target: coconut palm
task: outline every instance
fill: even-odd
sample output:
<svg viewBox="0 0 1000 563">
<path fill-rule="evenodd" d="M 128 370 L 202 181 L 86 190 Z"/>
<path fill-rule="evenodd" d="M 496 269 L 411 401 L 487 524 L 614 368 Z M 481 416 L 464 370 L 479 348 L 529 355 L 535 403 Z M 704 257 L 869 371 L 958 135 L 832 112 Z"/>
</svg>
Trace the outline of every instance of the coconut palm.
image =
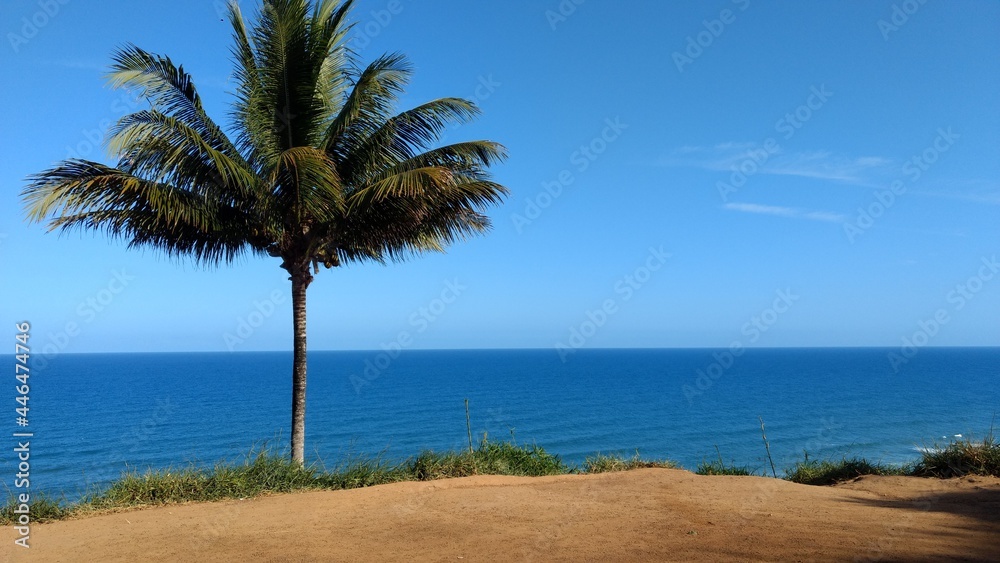
<svg viewBox="0 0 1000 563">
<path fill-rule="evenodd" d="M 320 265 L 330 268 L 353 262 L 386 263 L 430 251 L 442 251 L 449 243 L 486 231 L 491 224 L 484 209 L 503 200 L 507 188 L 492 181 L 487 168 L 505 157 L 504 147 L 491 141 L 473 141 L 441 146 L 438 140 L 445 127 L 470 120 L 479 113 L 474 103 L 458 98 L 441 98 L 396 114 L 396 102 L 412 71 L 404 56 L 384 55 L 362 69 L 347 42 L 350 1 L 264 0 L 257 22 L 249 28 L 234 0 L 228 7 L 233 30 L 236 91 L 229 135 L 207 115 L 189 74 L 169 59 L 130 45 L 116 50 L 108 77 L 112 86 L 136 93 L 149 101 L 150 108 L 122 117 L 110 131 L 108 146 L 117 166 L 74 158 L 30 177 L 22 195 L 29 221 L 46 223 L 50 230 L 93 229 L 127 241 L 129 247 L 150 247 L 203 264 L 229 263 L 244 254 L 278 257 L 291 282 L 294 336 L 293 352 L 291 457 L 301 464 L 304 459 L 306 367 L 306 293 Z"/>
</svg>

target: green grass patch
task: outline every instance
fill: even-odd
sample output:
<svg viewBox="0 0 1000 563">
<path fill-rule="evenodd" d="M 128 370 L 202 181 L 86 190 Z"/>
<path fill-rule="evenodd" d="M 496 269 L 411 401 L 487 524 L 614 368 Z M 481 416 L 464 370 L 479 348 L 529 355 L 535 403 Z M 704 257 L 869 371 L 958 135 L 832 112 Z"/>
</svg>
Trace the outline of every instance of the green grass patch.
<svg viewBox="0 0 1000 563">
<path fill-rule="evenodd" d="M 212 501 L 231 498 L 247 498 L 267 493 L 284 492 L 308 488 L 321 488 L 324 484 L 315 468 L 299 466 L 284 456 L 280 456 L 265 449 L 254 455 L 248 455 L 242 464 L 219 464 L 210 470 L 197 468 L 169 469 L 141 473 L 132 471 L 126 473 L 105 490 L 86 496 L 80 504 L 99 510 L 105 509 L 195 501 Z"/>
<path fill-rule="evenodd" d="M 466 452 L 462 453 L 450 452 L 442 453 L 430 451 L 424 451 L 407 466 L 407 473 L 412 476 L 414 480 L 424 481 L 447 478 L 471 476 L 476 474 L 476 467 L 474 461 L 474 456 Z"/>
<path fill-rule="evenodd" d="M 637 452 L 634 457 L 628 458 L 617 455 L 607 455 L 599 454 L 586 458 L 583 470 L 587 473 L 593 474 L 610 472 L 623 471 L 646 468 L 679 468 L 677 464 L 668 460 L 645 460 L 641 458 Z"/>
<path fill-rule="evenodd" d="M 723 459 L 720 449 L 716 445 L 715 447 L 718 456 L 718 460 L 712 462 L 704 461 L 697 466 L 695 473 L 701 475 L 718 475 L 741 476 L 755 476 L 757 475 L 755 470 L 750 469 L 749 465 L 737 465 L 734 463 L 726 464 Z"/>
<path fill-rule="evenodd" d="M 542 476 L 568 473 L 571 469 L 563 463 L 558 456 L 550 454 L 537 445 L 519 446 L 511 442 L 493 442 L 483 439 L 478 448 L 472 452 L 449 452 L 445 453 L 425 452 L 408 464 L 405 471 L 415 480 L 431 480 L 443 478 L 462 477 L 479 474 L 523 476 Z"/>
<path fill-rule="evenodd" d="M 533 444 L 529 446 L 518 446 L 511 442 L 489 442 L 484 439 L 474 454 L 477 471 L 483 474 L 527 476 L 542 476 L 569 473 L 569 467 L 564 464 L 559 457 L 548 453 L 541 447 Z"/>
<path fill-rule="evenodd" d="M 720 460 L 709 462 L 701 462 L 694 473 L 701 475 L 719 475 L 742 476 L 754 476 L 758 473 L 747 465 L 726 464 Z"/>
<path fill-rule="evenodd" d="M 314 489 L 348 489 L 404 481 L 428 480 L 481 474 L 523 476 L 539 476 L 570 473 L 572 469 L 539 446 L 519 446 L 512 442 L 492 442 L 484 439 L 473 452 L 424 453 L 413 459 L 394 465 L 377 458 L 348 461 L 329 471 L 316 466 L 303 467 L 291 461 L 287 455 L 275 453 L 266 448 L 250 453 L 241 463 L 220 463 L 211 468 L 189 467 L 140 472 L 134 470 L 126 472 L 107 488 L 86 495 L 78 502 L 69 504 L 43 496 L 32 495 L 30 506 L 31 522 L 51 521 L 89 513 L 177 503 L 256 497 L 265 494 Z M 9 525 L 17 522 L 17 502 L 10 496 L 7 503 L 0 507 L 0 524 Z"/>
<path fill-rule="evenodd" d="M 391 465 L 380 459 L 363 459 L 348 460 L 332 471 L 317 473 L 315 480 L 318 488 L 329 489 L 350 489 L 391 483 L 408 480 L 412 480 L 407 472 L 403 467 Z"/>
<path fill-rule="evenodd" d="M 795 464 L 791 469 L 786 470 L 785 479 L 796 483 L 812 485 L 829 485 L 850 480 L 863 475 L 910 475 L 909 468 L 905 466 L 900 466 L 870 462 L 862 458 L 844 458 L 839 461 L 819 460 L 806 460 Z"/>
<path fill-rule="evenodd" d="M 64 519 L 73 511 L 73 505 L 66 504 L 45 494 L 32 494 L 30 500 L 30 517 L 32 522 L 45 522 Z M 11 496 L 6 504 L 0 507 L 0 524 L 9 525 L 17 523 L 19 515 L 17 511 L 19 503 Z"/>
<path fill-rule="evenodd" d="M 950 443 L 946 448 L 926 450 L 922 453 L 921 459 L 913 469 L 912 474 L 918 476 L 945 478 L 956 477 L 968 475 L 978 475 L 1000 477 L 1000 444 L 995 439 L 992 432 L 980 442 L 965 439 Z"/>
<path fill-rule="evenodd" d="M 943 448 L 937 447 L 923 451 L 919 460 L 912 464 L 896 465 L 872 463 L 864 459 L 844 459 L 840 461 L 814 460 L 805 459 L 786 472 L 785 479 L 799 483 L 815 485 L 828 485 L 849 480 L 862 475 L 880 475 L 948 478 L 975 475 L 1000 477 L 1000 445 L 991 433 L 981 441 L 966 439 L 953 442 Z"/>
</svg>

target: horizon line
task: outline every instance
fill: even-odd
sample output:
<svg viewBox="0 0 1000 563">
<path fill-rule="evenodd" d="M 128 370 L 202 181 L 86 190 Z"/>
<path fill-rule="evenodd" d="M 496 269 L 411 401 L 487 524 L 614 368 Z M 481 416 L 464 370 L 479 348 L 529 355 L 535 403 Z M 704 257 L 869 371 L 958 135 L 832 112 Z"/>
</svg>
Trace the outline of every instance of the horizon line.
<svg viewBox="0 0 1000 563">
<path fill-rule="evenodd" d="M 292 353 L 293 349 L 276 349 L 274 350 L 244 350 L 238 351 L 216 350 L 118 351 L 99 351 L 59 352 L 52 354 L 32 353 L 31 355 L 54 357 L 58 356 L 110 354 L 244 354 L 267 353 Z M 841 346 L 823 345 L 804 345 L 800 346 L 774 346 L 744 347 L 743 350 L 809 350 L 898 349 L 900 345 L 845 345 Z M 492 351 L 532 351 L 557 350 L 556 347 L 499 347 L 495 348 L 412 348 L 394 351 L 398 353 L 407 352 L 469 352 Z M 575 351 L 631 351 L 686 350 L 728 350 L 731 346 L 665 346 L 661 347 L 592 347 L 575 349 Z M 917 350 L 930 349 L 1000 349 L 1000 345 L 922 345 Z M 382 353 L 391 351 L 380 348 L 375 349 L 324 349 L 308 350 L 307 353 L 318 352 L 329 352 L 348 353 L 365 352 Z"/>
</svg>

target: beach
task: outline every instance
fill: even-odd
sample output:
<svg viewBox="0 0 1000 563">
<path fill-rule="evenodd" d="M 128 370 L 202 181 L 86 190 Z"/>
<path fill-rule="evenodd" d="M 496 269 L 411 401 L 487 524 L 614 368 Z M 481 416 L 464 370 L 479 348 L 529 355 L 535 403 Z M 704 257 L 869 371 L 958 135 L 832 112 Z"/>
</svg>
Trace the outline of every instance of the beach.
<svg viewBox="0 0 1000 563">
<path fill-rule="evenodd" d="M 527 478 L 498 476 L 481 476 L 425 482 L 405 482 L 360 489 L 286 494 L 251 499 L 163 506 L 33 525 L 29 550 L 13 546 L 14 529 L 5 527 L 5 561 L 648 561 L 754 561 L 937 560 L 1000 561 L 1000 478 L 979 476 L 945 480 L 909 477 L 863 477 L 832 487 L 808 486 L 765 477 L 701 476 L 682 470 L 644 469 L 614 473 Z"/>
</svg>

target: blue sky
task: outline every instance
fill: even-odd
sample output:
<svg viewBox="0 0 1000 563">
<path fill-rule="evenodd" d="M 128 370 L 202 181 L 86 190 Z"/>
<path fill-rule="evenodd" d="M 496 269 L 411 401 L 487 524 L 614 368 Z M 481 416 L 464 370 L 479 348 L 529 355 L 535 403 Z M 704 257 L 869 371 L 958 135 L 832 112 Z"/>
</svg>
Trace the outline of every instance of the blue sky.
<svg viewBox="0 0 1000 563">
<path fill-rule="evenodd" d="M 448 132 L 445 142 L 485 137 L 507 145 L 511 159 L 495 169 L 497 179 L 512 189 L 507 203 L 492 210 L 492 234 L 454 246 L 449 252 L 389 266 L 365 265 L 322 271 L 308 293 L 310 349 L 564 347 L 883 346 L 999 345 L 1000 163 L 1000 3 L 985 1 L 764 2 L 745 0 L 689 3 L 572 1 L 502 2 L 360 0 L 354 12 L 356 47 L 366 62 L 385 51 L 404 51 L 417 70 L 402 106 L 453 94 L 473 99 L 485 110 L 478 122 Z M 114 47 L 130 42 L 168 56 L 191 72 L 211 114 L 225 122 L 230 100 L 229 28 L 211 0 L 154 3 L 10 0 L 0 10 L 4 38 L 0 58 L 4 74 L 0 238 L 4 267 L 2 318 L 33 323 L 34 345 L 64 352 L 286 350 L 292 345 L 288 281 L 276 260 L 245 259 L 229 267 L 205 269 L 88 233 L 57 236 L 24 222 L 18 197 L 26 176 L 71 155 L 108 161 L 99 141 L 108 124 L 142 105 L 107 87 L 102 77 Z"/>
</svg>

